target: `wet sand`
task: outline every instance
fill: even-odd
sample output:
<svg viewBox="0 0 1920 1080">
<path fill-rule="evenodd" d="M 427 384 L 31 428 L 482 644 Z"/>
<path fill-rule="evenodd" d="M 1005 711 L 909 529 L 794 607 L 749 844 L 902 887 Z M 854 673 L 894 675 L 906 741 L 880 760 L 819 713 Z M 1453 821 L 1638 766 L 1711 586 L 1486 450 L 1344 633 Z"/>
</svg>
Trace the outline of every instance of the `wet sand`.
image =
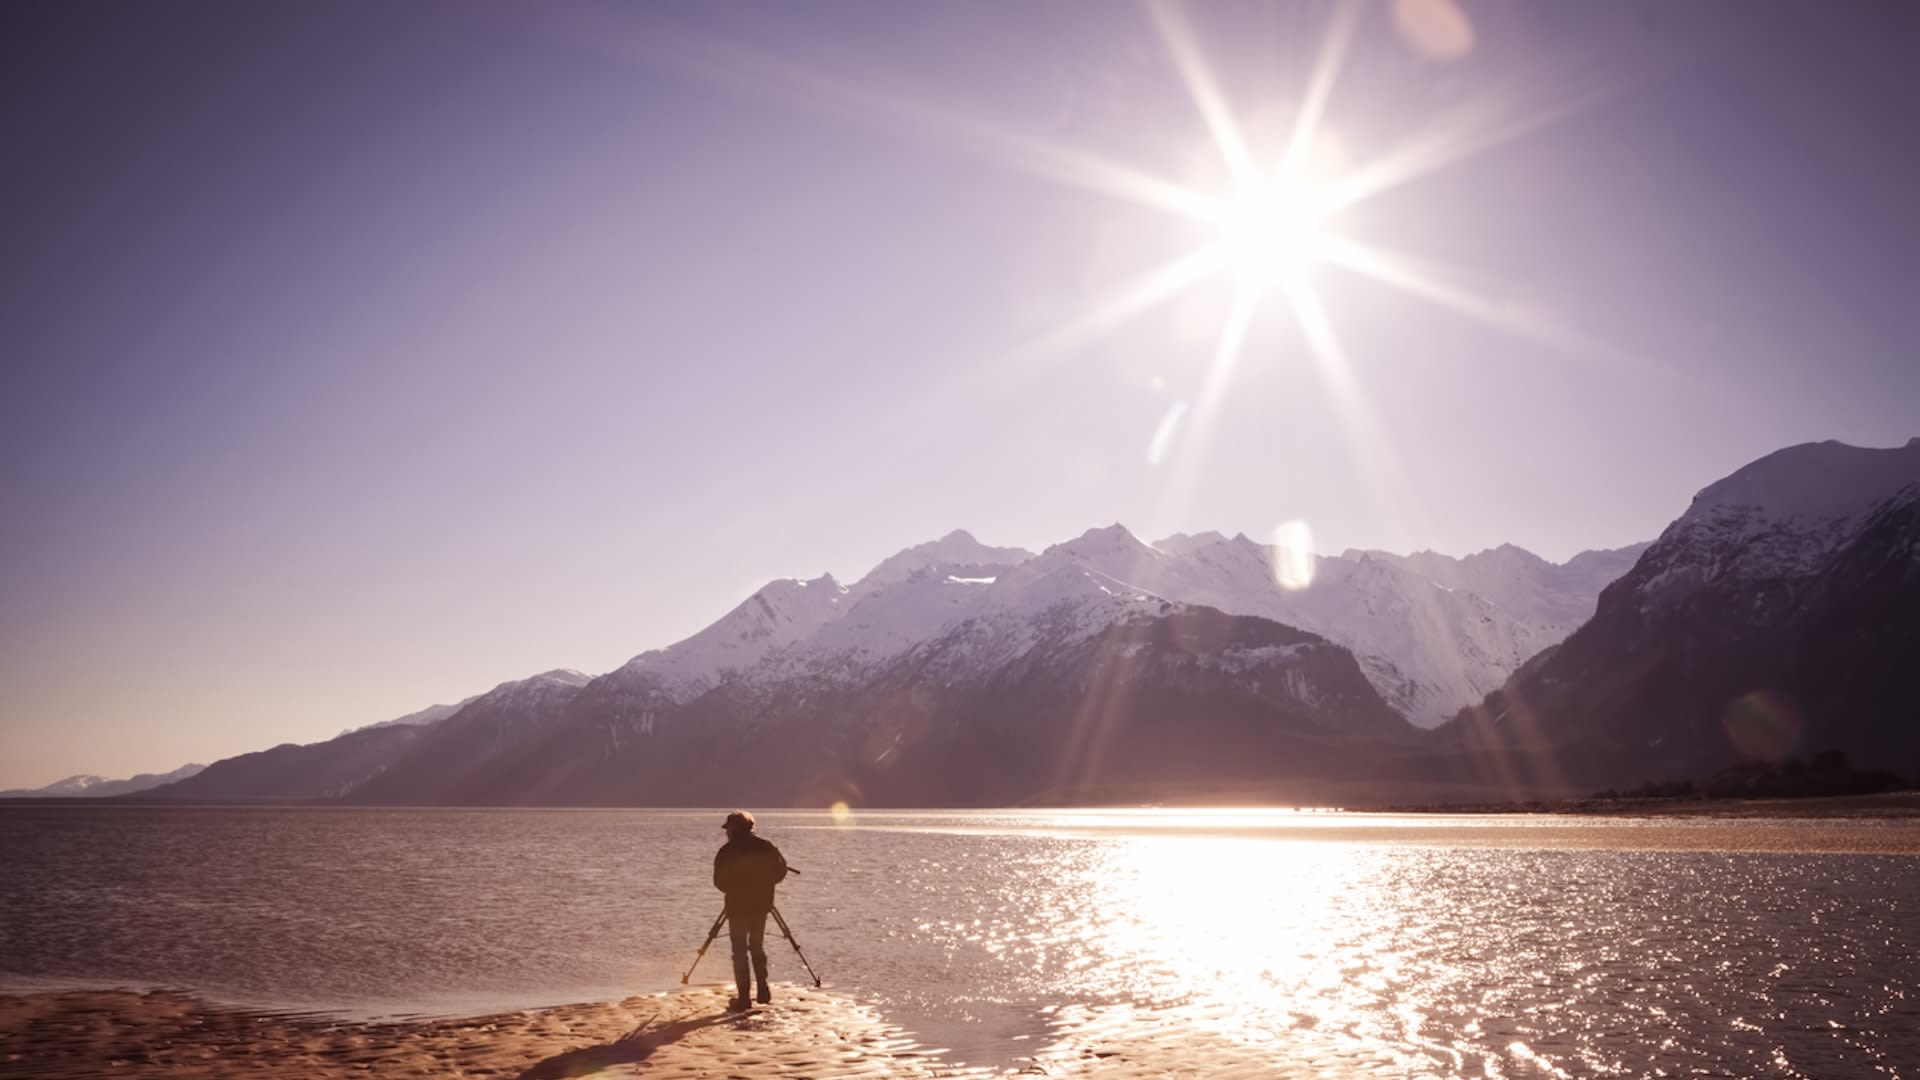
<svg viewBox="0 0 1920 1080">
<path fill-rule="evenodd" d="M 724 1011 L 725 990 L 707 988 L 478 1018 L 351 1023 L 310 1016 L 262 1014 L 219 1009 L 172 992 L 78 991 L 0 998 L 0 1077 L 63 1078 L 133 1076 L 178 1080 L 219 1077 L 503 1077 L 530 1080 L 585 1076 L 714 1077 L 982 1077 L 1005 1076 L 1195 1077 L 1274 1076 L 1275 1063 L 1258 1052 L 1168 1014 L 1128 1009 L 1062 1008 L 1048 1031 L 1030 1042 L 1031 1053 L 990 1065 L 969 1064 L 963 1052 L 921 1043 L 865 1005 L 829 990 L 780 985 L 775 1003 L 736 1015 Z"/>
</svg>

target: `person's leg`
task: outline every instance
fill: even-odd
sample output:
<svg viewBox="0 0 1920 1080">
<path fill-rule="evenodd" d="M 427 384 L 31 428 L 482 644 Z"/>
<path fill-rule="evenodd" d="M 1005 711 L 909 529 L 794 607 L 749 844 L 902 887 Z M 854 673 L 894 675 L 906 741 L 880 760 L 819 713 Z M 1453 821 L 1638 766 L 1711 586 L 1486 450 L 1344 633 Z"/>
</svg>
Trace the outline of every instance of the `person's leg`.
<svg viewBox="0 0 1920 1080">
<path fill-rule="evenodd" d="M 749 965 L 749 941 L 752 919 L 729 912 L 727 918 L 733 968 L 737 992 L 729 1007 L 738 1008 L 745 1007 L 749 1001 L 750 980 Z M 754 950 L 757 956 L 759 950 L 756 944 Z"/>
<path fill-rule="evenodd" d="M 762 911 L 748 921 L 748 940 L 753 972 L 756 979 L 758 989 L 756 999 L 760 1003 L 770 1003 L 770 990 L 768 982 L 768 960 L 764 948 L 765 927 L 768 915 Z"/>
</svg>

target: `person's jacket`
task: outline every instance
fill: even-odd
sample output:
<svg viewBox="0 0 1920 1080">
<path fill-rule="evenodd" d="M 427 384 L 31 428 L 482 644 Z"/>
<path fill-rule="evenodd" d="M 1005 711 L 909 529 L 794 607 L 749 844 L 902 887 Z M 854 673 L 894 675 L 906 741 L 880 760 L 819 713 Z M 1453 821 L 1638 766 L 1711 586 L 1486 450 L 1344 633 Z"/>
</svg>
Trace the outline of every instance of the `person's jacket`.
<svg viewBox="0 0 1920 1080">
<path fill-rule="evenodd" d="M 778 847 L 761 837 L 749 833 L 730 838 L 720 849 L 714 858 L 713 885 L 725 894 L 727 912 L 764 913 L 773 907 L 775 886 L 787 876 L 788 867 Z"/>
</svg>

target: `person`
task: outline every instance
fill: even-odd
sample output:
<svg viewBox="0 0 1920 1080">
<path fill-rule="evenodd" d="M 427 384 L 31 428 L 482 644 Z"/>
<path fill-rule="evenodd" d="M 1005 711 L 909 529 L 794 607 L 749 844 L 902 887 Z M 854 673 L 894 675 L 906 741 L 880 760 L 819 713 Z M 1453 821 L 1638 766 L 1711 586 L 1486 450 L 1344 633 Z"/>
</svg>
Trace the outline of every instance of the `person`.
<svg viewBox="0 0 1920 1080">
<path fill-rule="evenodd" d="M 727 1007 L 735 1012 L 749 1009 L 749 961 L 757 987 L 756 1000 L 763 1005 L 771 1001 L 764 941 L 766 921 L 774 905 L 774 887 L 788 875 L 788 866 L 777 846 L 754 833 L 755 819 L 749 811 L 737 810 L 727 815 L 723 826 L 728 838 L 714 858 L 713 883 L 724 894 L 737 994 Z"/>
</svg>

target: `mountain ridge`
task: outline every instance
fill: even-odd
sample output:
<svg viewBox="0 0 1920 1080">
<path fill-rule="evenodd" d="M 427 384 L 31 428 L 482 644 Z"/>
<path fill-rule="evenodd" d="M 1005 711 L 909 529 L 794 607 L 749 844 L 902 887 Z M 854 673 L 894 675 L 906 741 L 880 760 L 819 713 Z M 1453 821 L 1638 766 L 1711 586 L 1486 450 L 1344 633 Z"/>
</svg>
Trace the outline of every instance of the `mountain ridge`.
<svg viewBox="0 0 1920 1080">
<path fill-rule="evenodd" d="M 37 789 L 13 789 L 0 791 L 0 798 L 106 798 L 142 792 L 192 777 L 205 769 L 206 765 L 190 763 L 165 773 L 142 773 L 126 779 L 111 780 L 92 774 L 76 774 Z"/>
<path fill-rule="evenodd" d="M 1089 642 L 1125 640 L 1124 649 L 1160 649 L 1165 667 L 1186 666 L 1185 692 L 1236 715 L 1250 708 L 1242 681 L 1291 687 L 1295 711 L 1333 710 L 1301 721 L 1313 742 L 1410 738 L 1404 704 L 1486 691 L 1533 653 L 1531 631 L 1474 594 L 1435 584 L 1394 556 L 1316 557 L 1320 585 L 1286 590 L 1274 581 L 1274 548 L 1215 532 L 1177 539 L 1168 552 L 1115 522 L 1034 552 L 984 545 L 963 529 L 892 555 L 850 587 L 830 576 L 770 581 L 707 627 L 674 645 L 646 651 L 597 678 L 564 668 L 502 683 L 431 723 L 363 728 L 351 739 L 241 755 L 199 782 L 181 783 L 158 797 L 318 798 L 380 803 L 568 799 L 569 782 L 632 798 L 648 798 L 590 763 L 619 760 L 660 735 L 682 750 L 700 730 L 724 742 L 730 732 L 814 729 L 819 748 L 836 745 L 845 723 L 821 710 L 832 701 L 885 729 L 895 712 L 926 708 L 951 722 L 960 701 L 1014 701 L 996 679 L 1047 662 L 1105 668 L 1134 661 L 1088 654 Z M 1288 650 L 1242 653 L 1205 665 L 1186 656 L 1167 633 L 1116 629 L 1169 619 L 1202 626 L 1217 618 L 1312 638 L 1317 661 Z M 1355 677 L 1368 689 L 1322 696 L 1300 666 Z M 1051 694 L 1028 679 L 1019 709 L 1063 723 Z M 1363 761 L 1340 763 L 1325 751 L 1327 769 L 1365 771 Z M 548 780 L 529 781 L 530 761 L 546 761 Z M 1447 674 L 1448 665 L 1470 664 L 1480 675 Z M 788 749 L 797 760 L 819 749 L 804 743 Z M 1059 673 L 1091 687 L 1096 675 Z M 852 772 L 870 769 L 854 755 Z"/>
<path fill-rule="evenodd" d="M 1742 763 L 1779 764 L 1803 754 L 1837 751 L 1920 779 L 1920 732 L 1903 722 L 1917 687 L 1908 671 L 1920 648 L 1920 438 L 1890 451 L 1813 442 L 1775 452 L 1706 487 L 1624 576 L 1602 591 L 1594 618 L 1442 731 L 1493 760 L 1530 761 L 1578 776 L 1594 785 L 1702 778 Z"/>
</svg>

